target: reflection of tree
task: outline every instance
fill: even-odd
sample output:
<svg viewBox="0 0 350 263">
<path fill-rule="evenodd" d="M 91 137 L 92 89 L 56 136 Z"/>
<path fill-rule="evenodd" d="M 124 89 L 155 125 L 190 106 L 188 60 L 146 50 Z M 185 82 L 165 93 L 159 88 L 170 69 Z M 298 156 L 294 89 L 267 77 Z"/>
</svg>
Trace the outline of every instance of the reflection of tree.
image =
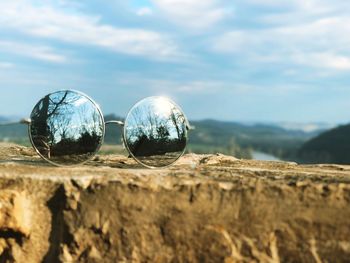
<svg viewBox="0 0 350 263">
<path fill-rule="evenodd" d="M 94 152 L 100 143 L 102 136 L 101 120 L 98 112 L 88 102 L 85 97 L 75 92 L 69 91 L 55 93 L 48 95 L 39 102 L 34 109 L 31 116 L 32 123 L 31 130 L 33 141 L 40 153 L 49 158 L 61 156 L 85 154 Z"/>
<path fill-rule="evenodd" d="M 129 124 L 129 128 L 127 131 L 127 137 L 128 145 L 132 153 L 136 156 L 142 156 L 163 155 L 167 153 L 178 152 L 182 152 L 186 144 L 186 132 L 185 117 L 176 107 L 169 103 L 170 108 L 168 114 L 157 114 L 154 110 L 154 105 L 147 104 L 134 108 L 131 114 Z"/>
<path fill-rule="evenodd" d="M 171 114 L 170 115 L 171 120 L 176 129 L 178 136 L 178 138 L 182 138 L 184 136 L 183 131 L 179 126 L 181 123 L 182 125 L 186 124 L 186 121 L 184 115 L 179 112 L 178 109 L 174 108 L 176 107 L 174 105 L 171 110 Z"/>
</svg>

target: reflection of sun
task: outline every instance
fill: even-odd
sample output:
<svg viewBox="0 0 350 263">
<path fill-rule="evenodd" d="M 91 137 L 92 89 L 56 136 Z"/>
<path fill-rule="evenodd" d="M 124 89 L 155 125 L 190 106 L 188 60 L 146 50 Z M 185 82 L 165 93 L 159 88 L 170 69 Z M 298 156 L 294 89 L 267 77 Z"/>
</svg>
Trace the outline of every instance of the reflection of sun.
<svg viewBox="0 0 350 263">
<path fill-rule="evenodd" d="M 154 111 L 155 114 L 159 116 L 165 116 L 165 117 L 170 115 L 172 111 L 172 105 L 170 101 L 166 98 L 162 97 L 159 97 L 155 99 L 153 103 Z"/>
<path fill-rule="evenodd" d="M 74 106 L 77 107 L 82 106 L 80 105 L 87 103 L 85 102 L 89 102 L 88 101 L 86 98 L 82 97 L 80 98 L 76 101 L 74 102 Z"/>
</svg>

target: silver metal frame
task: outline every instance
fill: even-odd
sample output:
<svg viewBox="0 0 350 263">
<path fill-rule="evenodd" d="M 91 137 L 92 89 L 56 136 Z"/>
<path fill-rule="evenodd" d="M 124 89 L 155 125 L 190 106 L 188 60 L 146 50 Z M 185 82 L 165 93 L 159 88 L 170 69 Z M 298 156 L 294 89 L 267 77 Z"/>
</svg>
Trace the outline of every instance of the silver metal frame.
<svg viewBox="0 0 350 263">
<path fill-rule="evenodd" d="M 37 104 L 44 98 L 53 94 L 60 92 L 65 92 L 67 91 L 74 92 L 78 94 L 87 98 L 96 108 L 98 112 L 99 113 L 103 123 L 103 131 L 101 141 L 100 143 L 93 154 L 86 160 L 82 162 L 76 164 L 66 165 L 58 164 L 48 159 L 41 154 L 34 144 L 31 132 L 31 121 L 30 119 L 24 119 L 21 123 L 28 123 L 28 133 L 30 140 L 31 143 L 37 154 L 43 159 L 51 164 L 52 164 L 59 167 L 65 167 L 69 166 L 72 167 L 81 165 L 89 161 L 93 158 L 94 158 L 97 153 L 100 149 L 103 143 L 104 143 L 105 131 L 105 122 L 104 117 L 100 108 L 98 104 L 92 99 L 87 95 L 79 91 L 73 90 L 59 90 L 48 94 L 37 102 L 37 103 L 33 108 L 32 113 Z M 24 122 L 24 120 L 26 120 L 26 122 Z"/>
<path fill-rule="evenodd" d="M 168 167 L 172 165 L 180 159 L 184 154 L 186 150 L 188 141 L 188 131 L 196 128 L 191 126 L 188 120 L 181 107 L 168 97 L 160 96 L 152 96 L 144 98 L 140 100 L 132 106 L 128 112 L 124 122 L 115 120 L 105 122 L 104 117 L 99 105 L 90 97 L 84 93 L 76 90 L 68 90 L 59 90 L 45 95 L 45 97 L 59 92 L 63 92 L 67 91 L 74 92 L 78 94 L 87 98 L 96 108 L 102 120 L 103 124 L 103 132 L 100 144 L 98 146 L 93 154 L 86 160 L 82 162 L 75 164 L 68 165 L 58 164 L 50 160 L 43 156 L 34 144 L 31 132 L 31 119 L 23 119 L 19 122 L 14 122 L 3 124 L 5 125 L 9 125 L 17 123 L 28 124 L 28 135 L 32 146 L 38 155 L 43 159 L 49 163 L 55 166 L 60 167 L 65 167 L 69 166 L 72 167 L 81 165 L 91 160 L 99 151 L 104 142 L 106 126 L 108 124 L 116 124 L 119 126 L 123 127 L 122 140 L 127 150 L 136 162 L 147 168 L 154 169 L 160 169 Z M 176 106 L 183 115 L 185 119 L 186 123 L 185 137 L 186 139 L 186 145 L 182 153 L 170 164 L 165 166 L 157 167 L 147 165 L 141 162 L 138 158 L 134 156 L 129 147 L 126 141 L 126 135 L 127 121 L 130 114 L 133 109 L 143 101 L 151 98 L 165 98 L 175 106 Z M 35 104 L 31 113 L 32 113 L 37 104 Z M 42 100 L 40 99 L 37 103 L 38 103 Z"/>
<path fill-rule="evenodd" d="M 125 121 L 123 125 L 123 130 L 122 137 L 124 144 L 127 149 L 129 153 L 133 158 L 134 160 L 143 166 L 152 169 L 159 169 L 166 168 L 172 165 L 178 161 L 184 154 L 186 150 L 188 141 L 188 132 L 191 128 L 191 127 L 187 118 L 180 106 L 179 106 L 173 101 L 167 97 L 161 96 L 149 96 L 151 97 L 147 97 L 140 100 L 131 107 L 125 119 Z M 183 151 L 178 157 L 178 158 L 174 160 L 175 161 L 170 164 L 165 166 L 157 167 L 147 165 L 141 162 L 138 158 L 133 155 L 126 141 L 126 135 L 127 121 L 130 114 L 133 109 L 146 99 L 150 99 L 151 98 L 164 98 L 176 106 L 183 115 L 185 119 L 186 123 L 186 135 L 185 133 L 186 141 L 186 145 Z"/>
</svg>

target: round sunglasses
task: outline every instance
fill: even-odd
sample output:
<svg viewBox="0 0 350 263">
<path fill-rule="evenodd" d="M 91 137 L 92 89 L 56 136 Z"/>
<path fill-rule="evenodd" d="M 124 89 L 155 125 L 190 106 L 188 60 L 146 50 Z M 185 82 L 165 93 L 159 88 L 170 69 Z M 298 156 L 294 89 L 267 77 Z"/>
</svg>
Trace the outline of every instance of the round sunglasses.
<svg viewBox="0 0 350 263">
<path fill-rule="evenodd" d="M 88 96 L 80 92 L 72 90 L 63 90 L 46 95 L 37 103 L 32 111 L 29 119 L 21 122 L 28 124 L 28 132 L 31 143 L 38 154 L 45 160 L 52 164 L 59 166 L 67 166 L 85 163 L 93 157 L 99 150 L 104 140 L 106 124 L 116 124 L 123 127 L 122 140 L 129 153 L 137 162 L 146 167 L 151 168 L 165 167 L 174 163 L 184 154 L 188 139 L 189 122 L 180 107 L 171 100 L 165 97 L 148 97 L 138 102 L 130 109 L 124 122 L 116 120 L 106 122 L 98 105 Z"/>
</svg>

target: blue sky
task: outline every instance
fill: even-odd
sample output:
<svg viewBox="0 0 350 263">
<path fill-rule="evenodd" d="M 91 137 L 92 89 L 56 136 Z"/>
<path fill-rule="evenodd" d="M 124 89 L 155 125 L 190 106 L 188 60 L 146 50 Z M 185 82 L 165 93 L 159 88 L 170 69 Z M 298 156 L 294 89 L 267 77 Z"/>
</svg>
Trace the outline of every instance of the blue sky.
<svg viewBox="0 0 350 263">
<path fill-rule="evenodd" d="M 62 89 L 75 89 L 86 93 L 99 103 L 104 113 L 115 113 L 125 117 L 130 107 L 140 99 L 152 95 L 167 95 L 180 104 L 190 119 L 212 118 L 235 121 L 292 121 L 303 122 L 316 121 L 344 123 L 350 122 L 350 6 L 349 0 L 235 0 L 231 1 L 211 0 L 99 0 L 85 1 L 63 0 L 2 0 L 0 4 L 0 115 L 27 116 L 40 98 L 50 92 Z"/>
</svg>

